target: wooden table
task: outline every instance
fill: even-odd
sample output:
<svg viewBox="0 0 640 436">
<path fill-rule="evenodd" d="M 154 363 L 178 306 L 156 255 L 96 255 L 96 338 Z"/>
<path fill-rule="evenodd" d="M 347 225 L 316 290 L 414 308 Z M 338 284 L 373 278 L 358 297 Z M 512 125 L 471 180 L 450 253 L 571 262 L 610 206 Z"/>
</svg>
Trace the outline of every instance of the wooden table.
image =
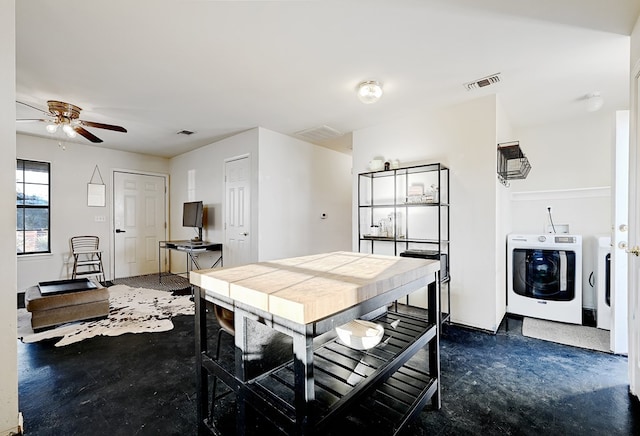
<svg viewBox="0 0 640 436">
<path fill-rule="evenodd" d="M 274 410 L 275 420 L 292 421 L 295 434 L 306 434 L 318 429 L 348 412 L 354 401 L 390 380 L 412 355 L 425 345 L 429 344 L 429 370 L 424 373 L 424 387 L 407 416 L 407 420 L 418 413 L 430 398 L 435 409 L 440 407 L 439 372 L 439 298 L 438 285 L 440 261 L 346 252 L 336 252 L 257 263 L 238 267 L 193 271 L 190 277 L 191 283 L 196 286 L 196 366 L 198 385 L 198 419 L 200 432 L 210 426 L 206 414 L 208 403 L 208 373 L 214 374 L 237 393 L 239 409 L 236 433 L 244 433 L 244 403 L 262 409 L 266 406 Z M 333 335 L 323 335 L 324 343 L 314 343 L 314 338 L 356 318 L 373 319 L 386 325 L 387 347 L 355 352 L 354 359 L 376 360 L 366 375 L 341 387 L 325 406 L 315 395 L 323 389 L 314 382 L 314 354 L 334 352 L 331 348 L 344 347 Z M 248 381 L 246 370 L 247 324 L 248 319 L 259 320 L 275 330 L 288 334 L 293 338 L 293 359 L 289 366 L 293 376 L 290 395 L 280 386 L 272 386 L 283 377 L 271 372 Z M 234 311 L 236 355 L 234 373 L 230 373 L 210 357 L 207 350 L 206 301 Z M 394 301 L 428 285 L 428 319 L 399 314 L 386 309 Z M 289 411 L 287 402 L 294 405 Z M 282 372 L 286 366 L 275 369 Z"/>
</svg>

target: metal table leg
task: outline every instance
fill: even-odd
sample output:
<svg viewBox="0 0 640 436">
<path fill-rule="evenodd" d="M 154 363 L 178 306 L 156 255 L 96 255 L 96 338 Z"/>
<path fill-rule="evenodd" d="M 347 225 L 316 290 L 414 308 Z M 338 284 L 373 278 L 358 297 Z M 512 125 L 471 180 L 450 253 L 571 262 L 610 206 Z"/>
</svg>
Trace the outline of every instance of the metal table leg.
<svg viewBox="0 0 640 436">
<path fill-rule="evenodd" d="M 206 304 L 202 298 L 202 290 L 198 287 L 192 286 L 195 296 L 194 300 L 195 304 L 195 343 L 196 377 L 196 391 L 198 395 L 197 402 L 197 410 L 198 430 L 199 434 L 205 434 L 206 429 L 205 420 L 208 408 L 208 374 L 203 368 L 202 353 L 207 352 Z"/>
<path fill-rule="evenodd" d="M 309 434 L 313 428 L 311 416 L 312 411 L 310 406 L 315 398 L 313 358 L 313 338 L 311 327 L 307 326 L 305 334 L 295 333 L 293 335 L 294 371 L 295 404 L 296 414 L 296 429 L 298 434 Z"/>
</svg>

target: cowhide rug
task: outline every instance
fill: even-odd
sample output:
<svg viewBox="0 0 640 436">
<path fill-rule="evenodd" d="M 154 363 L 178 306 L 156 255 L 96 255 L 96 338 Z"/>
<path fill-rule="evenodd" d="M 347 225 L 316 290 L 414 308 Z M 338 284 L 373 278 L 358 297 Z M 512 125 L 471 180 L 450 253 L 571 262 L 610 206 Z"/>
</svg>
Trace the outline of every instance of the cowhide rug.
<svg viewBox="0 0 640 436">
<path fill-rule="evenodd" d="M 194 315 L 194 303 L 190 300 L 190 296 L 173 296 L 169 292 L 143 288 L 134 288 L 124 285 L 109 286 L 110 300 L 110 310 L 107 318 L 90 321 L 83 321 L 65 324 L 35 334 L 31 327 L 31 314 L 25 309 L 18 309 L 18 338 L 25 343 L 33 343 L 41 340 L 62 337 L 54 346 L 60 347 L 81 341 L 96 336 L 116 336 L 128 333 L 161 332 L 173 329 L 172 317 L 178 315 Z"/>
</svg>

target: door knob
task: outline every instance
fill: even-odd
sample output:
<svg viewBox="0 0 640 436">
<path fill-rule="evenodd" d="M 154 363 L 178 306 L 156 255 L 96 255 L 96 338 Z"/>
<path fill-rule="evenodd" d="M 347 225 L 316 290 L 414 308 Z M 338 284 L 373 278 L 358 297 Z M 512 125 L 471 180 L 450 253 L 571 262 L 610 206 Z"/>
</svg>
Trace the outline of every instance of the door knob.
<svg viewBox="0 0 640 436">
<path fill-rule="evenodd" d="M 239 234 L 242 236 L 246 236 L 244 237 L 248 236 L 249 233 L 247 232 L 243 232 Z"/>
<path fill-rule="evenodd" d="M 125 230 L 117 229 L 114 231 L 117 233 L 123 233 L 127 232 Z"/>
<path fill-rule="evenodd" d="M 619 248 L 624 250 L 626 253 L 633 254 L 637 257 L 640 256 L 640 246 L 635 246 L 631 248 L 628 248 L 627 244 L 625 241 L 621 241 L 618 245 Z"/>
</svg>

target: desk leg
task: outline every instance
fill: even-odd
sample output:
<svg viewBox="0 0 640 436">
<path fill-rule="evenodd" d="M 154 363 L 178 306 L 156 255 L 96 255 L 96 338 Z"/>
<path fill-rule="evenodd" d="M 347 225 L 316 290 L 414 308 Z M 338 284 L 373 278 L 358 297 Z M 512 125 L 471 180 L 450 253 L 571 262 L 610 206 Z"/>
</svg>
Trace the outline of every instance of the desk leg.
<svg viewBox="0 0 640 436">
<path fill-rule="evenodd" d="M 312 403 L 315 399 L 313 357 L 313 337 L 311 331 L 311 327 L 307 327 L 306 334 L 293 334 L 294 370 L 295 404 L 296 414 L 296 434 L 309 434 L 313 429 L 313 420 L 311 416 L 312 410 Z"/>
</svg>

